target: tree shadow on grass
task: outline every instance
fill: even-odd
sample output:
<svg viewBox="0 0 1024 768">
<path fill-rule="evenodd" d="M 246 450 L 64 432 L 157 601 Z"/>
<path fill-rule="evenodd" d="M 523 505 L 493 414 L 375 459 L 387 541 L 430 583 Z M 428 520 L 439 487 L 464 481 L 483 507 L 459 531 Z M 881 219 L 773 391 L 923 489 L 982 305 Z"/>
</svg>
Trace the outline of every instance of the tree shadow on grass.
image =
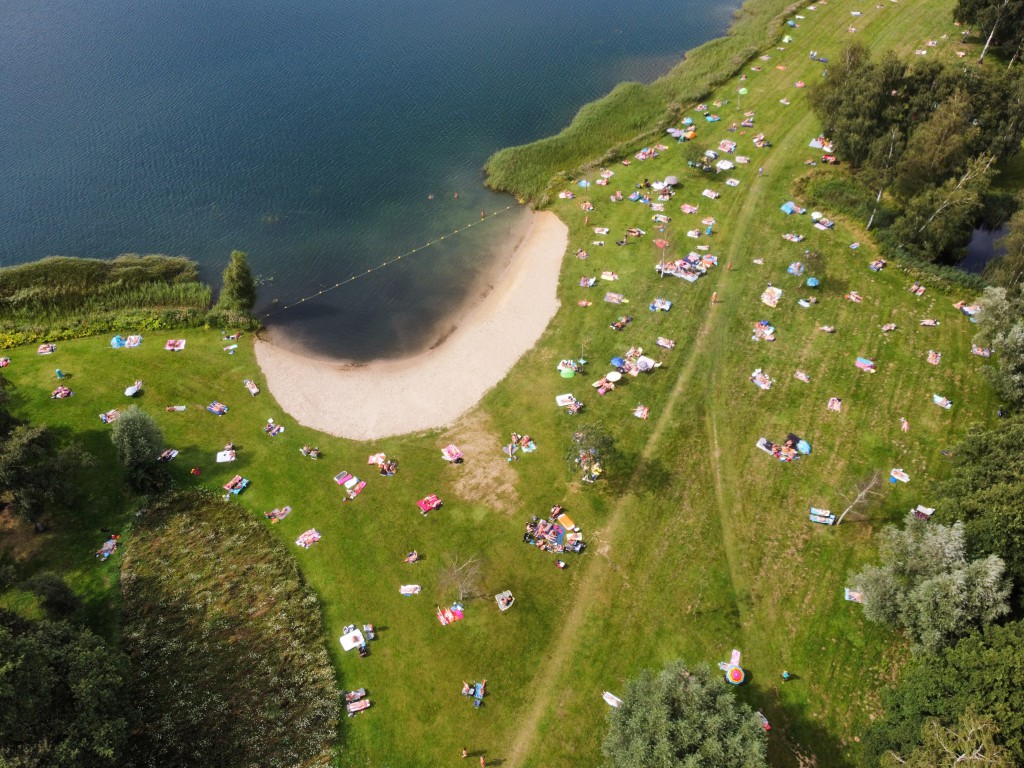
<svg viewBox="0 0 1024 768">
<path fill-rule="evenodd" d="M 777 768 L 800 768 L 807 765 L 826 765 L 832 768 L 854 768 L 856 763 L 851 754 L 851 749 L 840 743 L 836 731 L 825 728 L 823 722 L 813 716 L 805 702 L 783 701 L 780 697 L 780 687 L 805 686 L 808 682 L 792 672 L 788 681 L 783 682 L 780 676 L 777 685 L 762 679 L 755 680 L 748 671 L 747 683 L 742 686 L 741 697 L 768 719 L 771 729 L 768 735 L 768 763 Z"/>
</svg>

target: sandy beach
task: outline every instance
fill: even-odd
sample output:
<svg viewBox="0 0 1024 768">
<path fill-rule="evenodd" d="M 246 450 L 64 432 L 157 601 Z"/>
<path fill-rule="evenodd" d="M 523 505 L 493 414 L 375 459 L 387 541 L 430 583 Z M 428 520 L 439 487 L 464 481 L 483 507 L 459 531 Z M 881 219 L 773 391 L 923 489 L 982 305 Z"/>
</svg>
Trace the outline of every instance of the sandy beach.
<svg viewBox="0 0 1024 768">
<path fill-rule="evenodd" d="M 457 327 L 439 345 L 411 357 L 356 366 L 337 361 L 317 359 L 275 344 L 272 333 L 256 341 L 255 354 L 269 389 L 283 409 L 302 424 L 330 434 L 358 440 L 366 440 L 442 427 L 451 424 L 474 406 L 538 340 L 559 307 L 557 296 L 558 275 L 568 242 L 568 228 L 551 212 L 532 213 L 532 222 L 504 272 L 495 277 L 495 287 L 457 320 Z"/>
</svg>

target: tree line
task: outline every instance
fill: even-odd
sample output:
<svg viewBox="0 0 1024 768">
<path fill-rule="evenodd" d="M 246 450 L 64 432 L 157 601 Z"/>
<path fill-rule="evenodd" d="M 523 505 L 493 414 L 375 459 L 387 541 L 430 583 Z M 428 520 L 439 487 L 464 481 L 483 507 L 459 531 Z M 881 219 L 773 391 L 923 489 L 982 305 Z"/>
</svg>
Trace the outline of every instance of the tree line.
<svg viewBox="0 0 1024 768">
<path fill-rule="evenodd" d="M 854 181 L 871 200 L 867 223 L 882 247 L 929 261 L 953 263 L 963 256 L 972 231 L 986 210 L 1002 221 L 1015 203 L 995 197 L 991 187 L 999 164 L 1019 152 L 1024 134 L 1024 79 L 1019 68 L 960 66 L 922 59 L 907 64 L 889 50 L 874 60 L 867 48 L 857 42 L 847 47 L 829 66 L 828 75 L 810 93 L 811 106 L 822 125 L 823 133 L 834 142 L 835 154 L 849 165 Z"/>
</svg>

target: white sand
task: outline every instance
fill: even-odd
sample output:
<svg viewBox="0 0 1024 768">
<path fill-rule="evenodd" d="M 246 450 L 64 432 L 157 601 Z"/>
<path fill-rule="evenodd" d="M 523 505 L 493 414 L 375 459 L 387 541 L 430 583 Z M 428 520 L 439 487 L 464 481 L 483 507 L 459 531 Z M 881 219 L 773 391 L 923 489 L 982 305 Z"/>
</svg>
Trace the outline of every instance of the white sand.
<svg viewBox="0 0 1024 768">
<path fill-rule="evenodd" d="M 404 359 L 374 362 L 360 366 L 309 357 L 273 343 L 273 339 L 256 341 L 255 353 L 268 387 L 281 406 L 300 423 L 327 433 L 361 441 L 448 426 L 479 402 L 482 396 L 505 376 L 519 358 L 535 344 L 558 309 L 557 286 L 562 259 L 568 246 L 568 229 L 554 213 L 533 213 L 530 227 L 504 273 L 497 278 L 496 287 L 459 320 L 457 329 L 435 348 Z"/>
</svg>

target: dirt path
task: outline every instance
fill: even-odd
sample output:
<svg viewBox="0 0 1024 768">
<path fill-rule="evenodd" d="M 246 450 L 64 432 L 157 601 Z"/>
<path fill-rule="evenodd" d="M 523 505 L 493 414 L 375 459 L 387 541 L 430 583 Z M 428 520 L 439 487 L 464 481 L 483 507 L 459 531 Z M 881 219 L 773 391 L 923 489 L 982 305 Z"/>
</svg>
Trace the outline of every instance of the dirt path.
<svg viewBox="0 0 1024 768">
<path fill-rule="evenodd" d="M 545 658 L 548 668 L 562 669 L 575 651 L 578 632 L 590 607 L 601 603 L 594 597 L 603 582 L 603 569 L 608 569 L 608 558 L 593 557 L 587 562 L 581 578 L 582 583 L 569 614 L 563 622 Z M 655 455 L 661 438 L 670 423 L 674 407 L 689 383 L 695 369 L 697 361 L 705 350 L 716 313 L 710 310 L 698 330 L 686 365 L 681 369 L 660 416 L 641 454 L 628 486 L 632 486 L 646 463 Z M 517 734 L 502 764 L 508 768 L 518 768 L 529 753 L 536 738 L 538 726 L 558 692 L 553 686 L 538 686 L 538 692 L 522 720 L 517 723 Z M 614 507 L 608 519 L 605 534 L 606 541 L 614 543 L 618 529 L 625 517 L 624 512 L 634 497 L 628 494 L 622 497 Z M 723 292 L 726 287 L 730 273 L 722 268 L 716 289 Z M 755 187 L 750 190 L 753 197 Z"/>
<path fill-rule="evenodd" d="M 609 559 L 594 557 L 588 561 L 581 578 L 582 584 L 570 612 L 563 622 L 546 656 L 549 668 L 562 669 L 575 651 L 578 632 L 592 606 L 600 603 L 595 597 L 603 582 L 604 571 L 609 567 Z M 673 411 L 679 398 L 689 385 L 699 360 L 710 352 L 713 341 L 711 331 L 720 312 L 708 311 L 697 332 L 686 363 L 677 377 L 664 408 L 648 439 L 629 484 L 657 452 L 662 437 L 672 420 Z M 538 686 L 537 694 L 517 726 L 516 735 L 502 764 L 508 768 L 520 768 L 535 742 L 540 722 L 553 703 L 558 691 L 551 686 Z M 707 435 L 712 448 L 712 468 L 725 552 L 732 581 L 736 586 L 742 581 L 730 557 L 732 536 L 725 522 L 728 518 L 722 473 L 720 468 L 717 428 L 713 415 L 706 420 Z M 720 258 L 720 265 L 738 259 L 744 242 L 742 234 L 763 205 L 767 204 L 760 195 L 766 181 L 761 177 L 755 177 L 734 220 L 734 233 L 729 247 Z M 790 125 L 780 139 L 777 154 L 796 152 L 793 142 L 800 141 L 814 119 L 809 113 L 805 118 Z M 626 494 L 613 508 L 606 529 L 606 540 L 614 544 L 618 529 L 625 517 L 624 513 L 633 499 Z M 731 273 L 723 268 L 714 290 L 726 293 Z"/>
</svg>

